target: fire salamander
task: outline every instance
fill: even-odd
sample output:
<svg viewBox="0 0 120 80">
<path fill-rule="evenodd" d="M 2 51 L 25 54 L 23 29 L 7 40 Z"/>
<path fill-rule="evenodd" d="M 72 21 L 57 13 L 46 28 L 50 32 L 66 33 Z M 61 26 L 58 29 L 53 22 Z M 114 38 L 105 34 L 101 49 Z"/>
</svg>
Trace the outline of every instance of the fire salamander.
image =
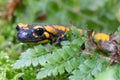
<svg viewBox="0 0 120 80">
<path fill-rule="evenodd" d="M 59 42 L 67 39 L 66 38 L 65 32 L 70 30 L 71 29 L 67 26 L 57 25 L 48 25 L 39 23 L 33 24 L 26 24 L 20 23 L 16 26 L 17 32 L 18 30 L 17 36 L 18 40 L 22 42 L 29 43 L 45 43 L 49 42 L 51 43 L 59 41 L 57 42 Z M 108 41 L 109 39 L 109 35 L 102 33 L 95 33 L 97 34 L 93 34 L 94 38 L 98 40 Z M 80 29 L 78 29 L 80 32 L 82 35 L 82 30 Z"/>
</svg>

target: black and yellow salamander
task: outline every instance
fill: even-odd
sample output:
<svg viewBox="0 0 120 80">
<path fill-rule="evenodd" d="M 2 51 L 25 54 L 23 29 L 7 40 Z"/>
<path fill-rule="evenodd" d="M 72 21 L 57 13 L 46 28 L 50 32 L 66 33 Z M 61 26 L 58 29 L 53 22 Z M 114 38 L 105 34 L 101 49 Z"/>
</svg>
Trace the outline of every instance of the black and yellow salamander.
<svg viewBox="0 0 120 80">
<path fill-rule="evenodd" d="M 66 40 L 66 37 L 65 32 L 70 30 L 70 27 L 66 26 L 58 25 L 50 25 L 38 23 L 34 24 L 26 24 L 20 23 L 16 26 L 17 32 L 18 30 L 17 36 L 18 40 L 22 42 L 29 43 L 43 43 L 52 42 L 50 43 L 58 41 Z M 108 34 L 100 33 L 95 33 L 97 34 L 93 34 L 93 37 L 98 40 L 108 41 L 109 40 L 109 36 Z M 80 32 L 82 35 L 82 29 L 78 29 Z"/>
</svg>

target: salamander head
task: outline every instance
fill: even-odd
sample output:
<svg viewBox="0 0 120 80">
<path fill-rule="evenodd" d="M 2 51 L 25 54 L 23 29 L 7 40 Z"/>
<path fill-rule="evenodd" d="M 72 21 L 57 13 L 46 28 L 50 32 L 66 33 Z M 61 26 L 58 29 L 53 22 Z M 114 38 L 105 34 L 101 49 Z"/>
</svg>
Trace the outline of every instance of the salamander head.
<svg viewBox="0 0 120 80">
<path fill-rule="evenodd" d="M 32 25 L 31 23 L 31 25 L 19 23 L 16 27 L 17 31 L 18 31 L 17 36 L 18 40 L 22 42 L 29 43 L 46 43 L 44 42 L 48 41 L 49 35 L 42 26 L 38 25 Z"/>
</svg>

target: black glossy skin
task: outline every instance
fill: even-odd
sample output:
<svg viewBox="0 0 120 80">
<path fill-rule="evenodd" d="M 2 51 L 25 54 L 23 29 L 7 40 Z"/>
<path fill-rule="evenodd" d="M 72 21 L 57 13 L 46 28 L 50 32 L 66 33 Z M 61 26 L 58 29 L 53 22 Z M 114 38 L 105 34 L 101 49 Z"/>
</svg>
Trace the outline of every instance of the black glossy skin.
<svg viewBox="0 0 120 80">
<path fill-rule="evenodd" d="M 69 30 L 69 28 L 64 26 L 56 25 L 51 25 L 37 24 L 30 24 L 26 26 L 23 25 L 25 24 L 21 25 L 17 25 L 16 28 L 18 32 L 17 35 L 18 40 L 25 43 L 36 43 L 34 44 L 39 43 L 43 43 L 52 42 L 50 43 L 55 42 L 59 42 L 63 40 L 66 40 L 65 32 Z M 34 28 L 37 27 L 39 28 Z M 38 27 L 39 26 L 41 27 Z"/>
</svg>

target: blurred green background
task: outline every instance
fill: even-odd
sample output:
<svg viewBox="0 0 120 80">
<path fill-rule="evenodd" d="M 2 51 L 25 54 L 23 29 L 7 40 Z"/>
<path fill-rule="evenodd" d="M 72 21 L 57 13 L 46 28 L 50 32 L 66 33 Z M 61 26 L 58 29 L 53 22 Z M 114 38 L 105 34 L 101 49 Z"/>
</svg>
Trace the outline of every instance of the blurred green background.
<svg viewBox="0 0 120 80">
<path fill-rule="evenodd" d="M 41 22 L 39 23 L 54 24 L 71 25 L 75 25 L 75 26 L 80 28 L 85 29 L 87 28 L 92 29 L 98 32 L 110 33 L 114 33 L 117 29 L 119 27 L 120 21 L 120 0 L 0 0 L 0 75 L 3 75 L 3 77 L 8 78 L 13 78 L 13 76 L 15 76 L 17 72 L 14 71 L 11 66 L 19 56 L 20 53 L 25 49 L 27 45 L 23 44 L 19 44 L 21 43 L 17 41 L 16 36 L 16 28 L 15 28 L 18 23 L 24 23 L 29 24 L 36 23 Z"/>
</svg>

